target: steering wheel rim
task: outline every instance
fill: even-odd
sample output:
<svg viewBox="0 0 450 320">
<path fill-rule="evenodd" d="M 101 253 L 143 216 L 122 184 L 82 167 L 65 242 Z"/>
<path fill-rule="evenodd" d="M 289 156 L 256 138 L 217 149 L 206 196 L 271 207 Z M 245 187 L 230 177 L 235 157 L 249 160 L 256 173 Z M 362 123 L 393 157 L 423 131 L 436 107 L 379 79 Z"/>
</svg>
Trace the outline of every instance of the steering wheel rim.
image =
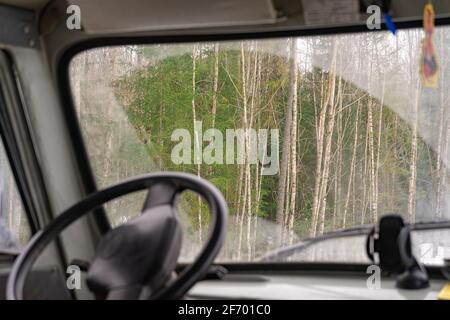
<svg viewBox="0 0 450 320">
<path fill-rule="evenodd" d="M 56 217 L 51 223 L 34 235 L 22 252 L 16 259 L 8 279 L 6 295 L 8 300 L 23 300 L 23 291 L 26 279 L 33 265 L 44 249 L 64 230 L 82 217 L 108 202 L 121 196 L 146 189 L 159 183 L 172 182 L 176 188 L 176 192 L 172 201 L 174 205 L 176 196 L 187 190 L 191 190 L 201 195 L 208 204 L 212 217 L 212 227 L 208 239 L 194 262 L 185 268 L 176 279 L 154 297 L 150 299 L 177 299 L 183 296 L 205 273 L 219 252 L 225 238 L 228 210 L 226 202 L 220 191 L 209 182 L 197 176 L 185 173 L 169 172 L 147 174 L 129 179 L 94 193 L 67 209 Z"/>
</svg>

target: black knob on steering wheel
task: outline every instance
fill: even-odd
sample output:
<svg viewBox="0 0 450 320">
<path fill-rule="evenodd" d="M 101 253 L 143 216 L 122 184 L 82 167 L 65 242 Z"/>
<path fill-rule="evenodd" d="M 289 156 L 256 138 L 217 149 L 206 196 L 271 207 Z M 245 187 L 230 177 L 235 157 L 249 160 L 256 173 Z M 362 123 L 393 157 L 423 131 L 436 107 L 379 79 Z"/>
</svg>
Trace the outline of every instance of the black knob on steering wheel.
<svg viewBox="0 0 450 320">
<path fill-rule="evenodd" d="M 228 211 L 226 203 L 220 191 L 207 181 L 191 174 L 170 172 L 150 174 L 133 178 L 90 195 L 55 218 L 46 228 L 37 232 L 15 262 L 9 277 L 7 287 L 7 299 L 22 299 L 25 281 L 34 263 L 46 246 L 66 228 L 80 218 L 109 201 L 133 192 L 148 189 L 148 194 L 141 214 L 120 227 L 110 230 L 101 240 L 94 259 L 88 270 L 87 283 L 90 289 L 95 293 L 97 298 L 114 299 L 179 299 L 198 281 L 202 278 L 220 250 L 225 237 Z M 197 259 L 183 270 L 177 278 L 173 280 L 173 276 L 181 246 L 181 230 L 175 205 L 177 197 L 184 190 L 191 190 L 202 196 L 208 204 L 212 214 L 212 227 L 207 241 Z"/>
</svg>

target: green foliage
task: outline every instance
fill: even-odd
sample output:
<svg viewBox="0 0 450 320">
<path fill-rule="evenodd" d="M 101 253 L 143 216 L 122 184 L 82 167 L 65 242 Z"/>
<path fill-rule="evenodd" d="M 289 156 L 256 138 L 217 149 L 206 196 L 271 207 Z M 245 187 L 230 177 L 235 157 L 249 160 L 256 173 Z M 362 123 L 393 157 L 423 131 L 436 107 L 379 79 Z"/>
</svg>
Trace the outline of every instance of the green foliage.
<svg viewBox="0 0 450 320">
<path fill-rule="evenodd" d="M 211 127 L 213 118 L 212 109 L 215 53 L 209 48 L 201 49 L 196 59 L 195 82 L 195 97 L 192 88 L 193 66 L 192 52 L 185 51 L 180 54 L 176 54 L 180 48 L 171 49 L 164 54 L 160 47 L 156 49 L 146 48 L 144 54 L 153 59 L 149 65 L 114 82 L 116 96 L 125 109 L 129 121 L 137 133 L 139 140 L 121 145 L 119 158 L 125 158 L 136 165 L 150 157 L 160 169 L 197 173 L 197 165 L 175 165 L 170 158 L 172 149 L 179 141 L 171 141 L 172 132 L 179 128 L 188 129 L 193 137 L 193 124 L 192 99 L 195 98 L 196 120 L 203 121 L 203 131 Z M 333 199 L 334 183 L 337 172 L 336 151 L 332 153 L 332 168 L 326 213 L 325 229 L 331 230 L 341 223 L 340 216 L 334 223 L 331 217 L 336 210 L 343 210 L 349 179 L 356 119 L 356 107 L 360 106 L 359 130 L 354 179 L 355 186 L 350 190 L 354 195 L 350 198 L 348 225 L 371 221 L 367 202 L 369 183 L 367 162 L 368 156 L 365 144 L 368 135 L 367 122 L 369 99 L 373 102 L 373 125 L 376 145 L 378 118 L 382 115 L 381 146 L 375 145 L 380 151 L 381 165 L 379 169 L 380 180 L 379 191 L 379 212 L 404 212 L 410 175 L 409 160 L 411 152 L 411 129 L 398 116 L 387 108 L 380 108 L 380 102 L 366 96 L 364 91 L 343 80 L 345 95 L 343 106 L 352 105 L 341 111 L 343 126 L 342 148 L 341 199 Z M 321 93 L 319 80 L 323 79 L 321 70 L 315 69 L 301 74 L 298 91 L 298 150 L 299 156 L 297 209 L 294 230 L 301 236 L 308 235 L 312 213 L 316 159 L 316 129 L 318 101 Z M 255 128 L 278 129 L 282 132 L 284 125 L 287 100 L 288 61 L 276 55 L 260 52 L 262 64 L 260 86 L 256 99 Z M 234 129 L 243 127 L 241 58 L 239 50 L 223 49 L 219 51 L 219 73 L 215 127 L 223 133 L 228 129 Z M 216 185 L 224 194 L 229 204 L 232 215 L 238 215 L 240 200 L 237 193 L 239 182 L 239 165 L 222 164 L 210 165 L 202 164 L 201 175 Z M 251 204 L 255 215 L 271 220 L 275 220 L 278 175 L 262 177 L 260 202 Z M 433 156 L 423 143 L 419 143 L 418 176 L 428 176 L 433 169 Z M 418 182 L 417 201 L 426 197 L 430 187 L 426 181 Z M 187 210 L 195 226 L 199 208 L 194 199 L 187 199 L 192 208 Z M 394 198 L 391 193 L 394 187 L 381 181 L 392 176 L 398 193 Z M 333 151 L 339 142 L 336 130 L 333 135 Z M 329 42 L 322 42 L 324 52 L 328 52 Z M 256 175 L 256 169 L 252 166 L 252 175 Z M 207 213 L 206 207 L 200 211 Z M 206 222 L 209 216 L 204 216 Z"/>
</svg>

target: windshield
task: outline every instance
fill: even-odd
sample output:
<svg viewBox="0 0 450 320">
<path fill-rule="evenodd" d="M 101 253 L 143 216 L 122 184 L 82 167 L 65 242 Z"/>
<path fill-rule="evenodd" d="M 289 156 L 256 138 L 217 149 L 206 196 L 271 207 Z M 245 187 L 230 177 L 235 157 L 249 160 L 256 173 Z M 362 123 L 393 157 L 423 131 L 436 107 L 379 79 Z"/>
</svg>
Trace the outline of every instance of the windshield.
<svg viewBox="0 0 450 320">
<path fill-rule="evenodd" d="M 220 189 L 228 202 L 230 213 L 227 239 L 218 261 L 261 261 L 268 252 L 300 243 L 302 239 L 319 237 L 325 233 L 374 223 L 385 213 L 400 213 L 411 223 L 438 222 L 450 219 L 448 166 L 450 158 L 450 47 L 444 46 L 450 39 L 449 27 L 436 29 L 435 42 L 440 61 L 438 88 L 426 88 L 421 85 L 419 60 L 423 35 L 422 29 L 399 31 L 396 36 L 386 32 L 276 39 L 177 44 L 129 45 L 97 48 L 78 54 L 70 64 L 70 78 L 76 110 L 95 177 L 100 188 L 136 175 L 161 170 L 185 171 L 206 178 Z M 209 220 L 208 209 L 197 196 L 188 193 L 180 202 L 180 210 L 185 227 L 182 258 L 191 261 L 207 236 Z M 288 261 L 367 262 L 364 237 L 353 234 L 345 239 L 323 241 L 333 245 L 303 254 L 292 255 Z M 145 194 L 140 193 L 111 203 L 107 208 L 109 219 L 115 227 L 139 213 Z M 433 259 L 447 254 L 450 240 L 448 232 L 441 230 L 427 236 L 421 235 L 414 237 L 416 249 L 432 245 Z"/>
</svg>

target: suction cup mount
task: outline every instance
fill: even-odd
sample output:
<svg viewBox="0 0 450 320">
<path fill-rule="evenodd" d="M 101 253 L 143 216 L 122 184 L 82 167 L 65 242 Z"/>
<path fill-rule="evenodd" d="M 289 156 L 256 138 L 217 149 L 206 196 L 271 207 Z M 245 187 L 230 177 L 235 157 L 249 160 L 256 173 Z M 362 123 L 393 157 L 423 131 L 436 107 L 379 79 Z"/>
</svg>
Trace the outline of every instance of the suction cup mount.
<svg viewBox="0 0 450 320">
<path fill-rule="evenodd" d="M 406 224 L 401 216 L 397 214 L 391 214 L 381 217 L 378 227 L 374 227 L 367 240 L 367 252 L 369 257 L 373 262 L 378 264 L 383 272 L 393 273 L 397 274 L 396 286 L 401 289 L 407 289 L 411 290 L 427 288 L 429 285 L 429 280 L 428 275 L 424 267 L 418 261 L 415 257 L 412 251 L 410 227 Z"/>
</svg>

